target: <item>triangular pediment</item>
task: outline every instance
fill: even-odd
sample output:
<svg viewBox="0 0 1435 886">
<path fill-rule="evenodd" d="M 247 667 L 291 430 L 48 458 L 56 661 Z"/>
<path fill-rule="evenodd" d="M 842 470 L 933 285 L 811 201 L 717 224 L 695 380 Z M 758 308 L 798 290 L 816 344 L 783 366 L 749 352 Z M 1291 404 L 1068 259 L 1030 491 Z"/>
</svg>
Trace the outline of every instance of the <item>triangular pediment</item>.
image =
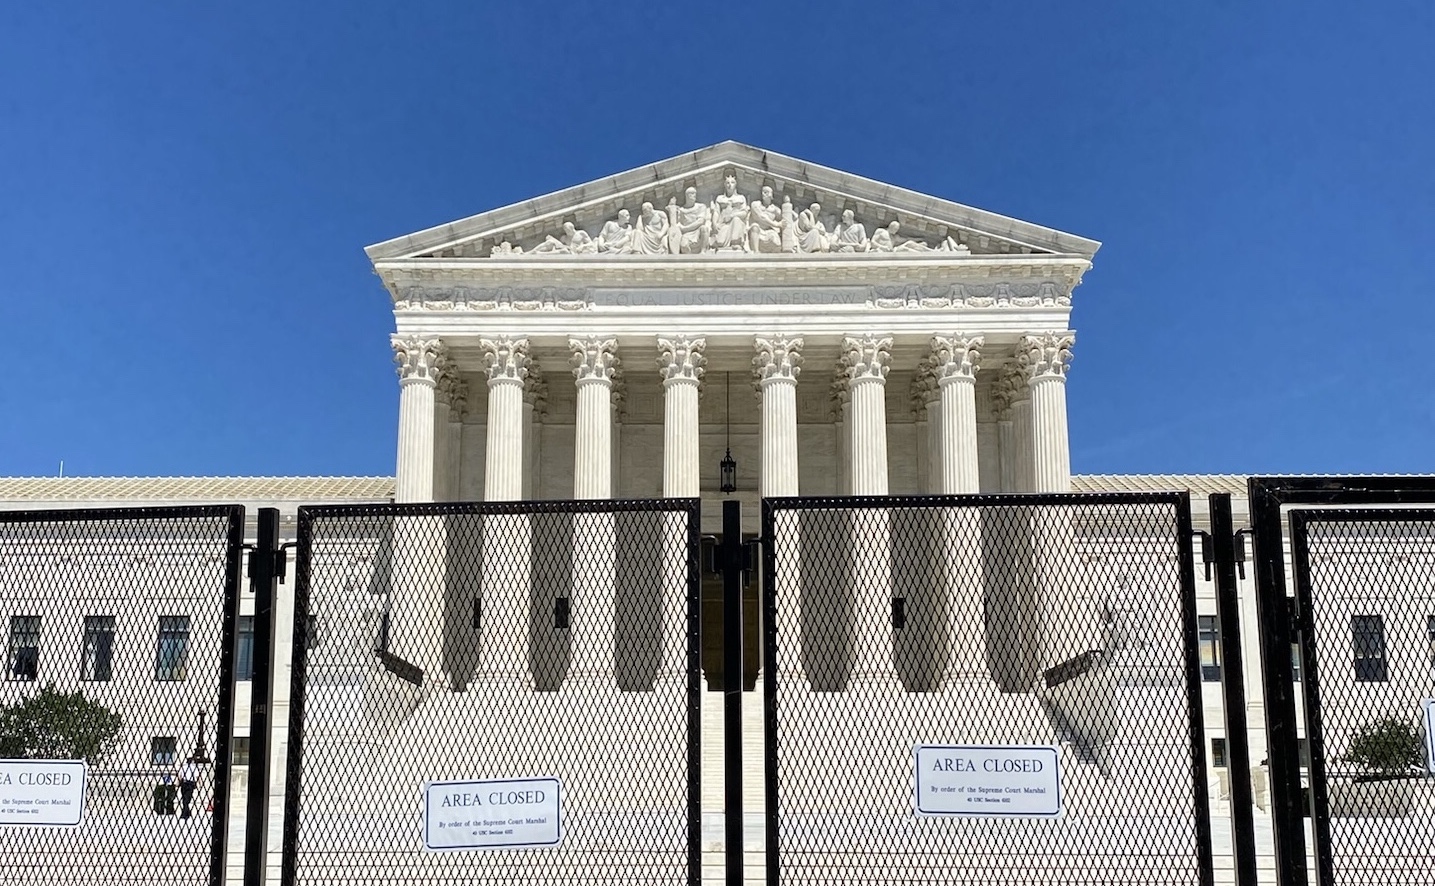
<svg viewBox="0 0 1435 886">
<path fill-rule="evenodd" d="M 918 258 L 923 256 L 1064 255 L 1090 259 L 1101 245 L 1096 241 L 853 175 L 731 141 L 371 246 L 366 251 L 372 262 L 407 259 L 565 260 L 665 256 L 673 260 L 732 253 L 779 258 L 793 254 L 859 257 L 881 255 Z M 764 199 L 764 189 L 771 189 L 771 203 Z"/>
</svg>

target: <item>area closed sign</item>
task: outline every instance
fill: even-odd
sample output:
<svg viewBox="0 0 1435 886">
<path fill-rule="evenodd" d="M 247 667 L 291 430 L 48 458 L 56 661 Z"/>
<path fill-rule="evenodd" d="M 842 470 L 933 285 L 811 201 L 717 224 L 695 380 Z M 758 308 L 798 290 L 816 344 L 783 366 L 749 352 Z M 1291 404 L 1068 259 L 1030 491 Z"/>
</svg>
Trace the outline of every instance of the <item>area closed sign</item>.
<svg viewBox="0 0 1435 886">
<path fill-rule="evenodd" d="M 424 827 L 425 848 L 431 850 L 490 850 L 553 847 L 562 841 L 561 814 L 561 782 L 555 778 L 519 778 L 513 779 L 433 782 L 425 787 Z"/>
<path fill-rule="evenodd" d="M 0 760 L 0 825 L 33 825 L 74 826 L 80 824 L 83 814 L 87 766 L 84 760 Z"/>
<path fill-rule="evenodd" d="M 1055 818 L 1062 814 L 1059 751 L 1053 746 L 991 745 L 920 745 L 914 751 L 916 795 L 914 805 L 917 815 L 942 816 Z"/>
</svg>

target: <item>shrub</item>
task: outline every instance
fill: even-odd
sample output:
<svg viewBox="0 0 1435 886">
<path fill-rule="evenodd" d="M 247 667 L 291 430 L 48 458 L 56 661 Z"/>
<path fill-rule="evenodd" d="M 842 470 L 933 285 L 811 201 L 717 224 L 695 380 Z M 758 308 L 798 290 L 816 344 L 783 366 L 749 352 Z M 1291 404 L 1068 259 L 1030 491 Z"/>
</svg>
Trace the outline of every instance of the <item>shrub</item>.
<svg viewBox="0 0 1435 886">
<path fill-rule="evenodd" d="M 1348 763 L 1359 765 L 1375 774 L 1389 776 L 1408 774 L 1415 770 L 1423 770 L 1424 752 L 1419 734 L 1410 723 L 1392 716 L 1363 725 L 1356 733 L 1343 760 Z"/>
<path fill-rule="evenodd" d="M 60 694 L 51 683 L 34 696 L 22 696 L 18 703 L 0 708 L 0 758 L 17 759 L 85 759 L 91 767 L 100 764 L 114 748 L 122 727 L 122 717 L 101 704 L 87 699 L 81 691 Z"/>
</svg>

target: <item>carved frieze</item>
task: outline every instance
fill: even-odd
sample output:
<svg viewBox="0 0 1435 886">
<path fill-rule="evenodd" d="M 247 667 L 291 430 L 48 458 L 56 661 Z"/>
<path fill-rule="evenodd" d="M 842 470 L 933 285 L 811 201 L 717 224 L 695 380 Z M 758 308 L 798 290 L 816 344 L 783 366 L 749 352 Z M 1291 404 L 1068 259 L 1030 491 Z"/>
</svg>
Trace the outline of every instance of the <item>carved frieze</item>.
<svg viewBox="0 0 1435 886">
<path fill-rule="evenodd" d="M 540 312 L 545 311 L 575 312 L 603 308 L 684 307 L 702 309 L 762 307 L 781 308 L 822 307 L 840 305 L 864 306 L 892 310 L 922 310 L 1001 307 L 1071 307 L 1070 285 L 1062 281 L 1048 280 L 1039 282 L 922 284 L 833 287 L 739 287 L 724 289 L 597 289 L 590 287 L 499 287 L 399 285 L 393 307 L 398 311 L 481 312 L 498 311 Z"/>
<path fill-rule="evenodd" d="M 931 253 L 965 257 L 973 252 L 966 240 L 979 240 L 983 251 L 1030 253 L 1033 249 L 971 232 L 930 224 L 914 238 L 901 235 L 902 224 L 890 210 L 866 207 L 877 215 L 860 219 L 849 205 L 827 213 L 819 203 L 800 199 L 810 193 L 800 183 L 765 183 L 756 198 L 741 194 L 736 173 L 728 171 L 716 193 L 700 198 L 698 187 L 688 186 L 679 193 L 651 193 L 649 201 L 633 196 L 641 205 L 636 223 L 628 207 L 622 207 L 589 230 L 570 219 L 552 222 L 553 227 L 522 227 L 491 234 L 483 240 L 447 248 L 433 257 L 486 255 L 490 258 L 672 256 L 729 253 L 865 256 L 875 257 Z M 775 186 L 784 190 L 778 201 Z"/>
</svg>

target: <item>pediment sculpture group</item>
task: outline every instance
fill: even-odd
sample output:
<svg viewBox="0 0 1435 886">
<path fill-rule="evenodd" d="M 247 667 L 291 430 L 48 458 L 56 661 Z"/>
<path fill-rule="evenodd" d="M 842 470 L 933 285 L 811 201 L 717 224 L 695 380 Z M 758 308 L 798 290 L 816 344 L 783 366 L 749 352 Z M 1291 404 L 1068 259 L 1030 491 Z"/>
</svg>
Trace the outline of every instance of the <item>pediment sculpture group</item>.
<svg viewBox="0 0 1435 886">
<path fill-rule="evenodd" d="M 527 255 L 687 255 L 724 252 L 770 254 L 877 253 L 970 252 L 949 235 L 936 247 L 919 240 L 899 238 L 899 221 L 876 228 L 870 236 L 849 208 L 829 230 L 822 220 L 820 203 L 796 212 L 788 195 L 776 205 L 772 186 L 763 186 L 760 198 L 750 201 L 737 191 L 736 176 L 727 174 L 722 192 L 706 205 L 698 201 L 696 188 L 686 188 L 683 203 L 671 197 L 665 211 L 658 211 L 651 202 L 643 202 L 636 224 L 625 207 L 594 236 L 567 221 L 560 236 L 551 235 L 528 251 Z M 490 256 L 525 254 L 523 248 L 505 241 L 491 249 Z"/>
</svg>

